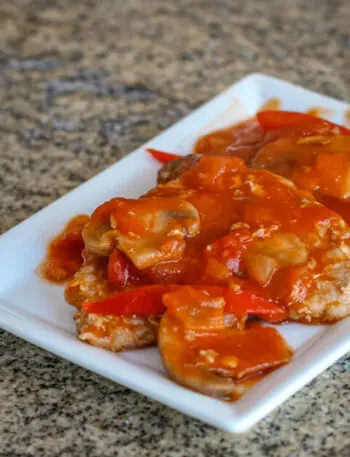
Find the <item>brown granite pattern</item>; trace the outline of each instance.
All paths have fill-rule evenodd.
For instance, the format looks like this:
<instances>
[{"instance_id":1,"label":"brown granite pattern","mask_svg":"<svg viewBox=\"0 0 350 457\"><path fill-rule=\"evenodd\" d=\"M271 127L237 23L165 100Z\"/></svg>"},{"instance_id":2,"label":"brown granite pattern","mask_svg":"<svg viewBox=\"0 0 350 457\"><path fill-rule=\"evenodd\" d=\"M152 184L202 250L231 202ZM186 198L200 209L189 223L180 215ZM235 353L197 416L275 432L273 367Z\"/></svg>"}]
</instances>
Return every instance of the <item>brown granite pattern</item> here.
<instances>
[{"instance_id":1,"label":"brown granite pattern","mask_svg":"<svg viewBox=\"0 0 350 457\"><path fill-rule=\"evenodd\" d=\"M6 230L106 167L246 74L253 72L265 72L341 99L350 100L350 9L348 0L249 0L181 0L164 2L160 0L89 0L77 2L70 0L3 0L0 5L0 231ZM201 456L346 457L350 456L350 359L346 357L301 391L247 434L234 436L216 430L73 365L2 331L0 339L0 456L166 456Z\"/></svg>"}]
</instances>

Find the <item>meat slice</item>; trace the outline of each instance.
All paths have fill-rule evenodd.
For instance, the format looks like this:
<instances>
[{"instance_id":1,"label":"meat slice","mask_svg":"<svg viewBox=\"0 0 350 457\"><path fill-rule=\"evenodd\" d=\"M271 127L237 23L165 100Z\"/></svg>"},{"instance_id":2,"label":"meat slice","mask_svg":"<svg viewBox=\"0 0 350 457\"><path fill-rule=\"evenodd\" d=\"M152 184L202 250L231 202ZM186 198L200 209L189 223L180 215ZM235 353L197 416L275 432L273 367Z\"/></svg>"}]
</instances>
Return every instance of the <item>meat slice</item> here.
<instances>
[{"instance_id":1,"label":"meat slice","mask_svg":"<svg viewBox=\"0 0 350 457\"><path fill-rule=\"evenodd\" d=\"M170 181L178 178L179 176L190 168L194 166L198 163L200 156L195 154L192 154L187 156L181 157L165 164L162 167L159 171L157 176L157 180L158 184L164 184Z\"/></svg>"},{"instance_id":2,"label":"meat slice","mask_svg":"<svg viewBox=\"0 0 350 457\"><path fill-rule=\"evenodd\" d=\"M156 344L157 335L160 319L160 315L139 316L141 315L123 316L99 315L100 314L87 313L84 309L75 314L75 320L79 339L95 346L115 352L119 352L124 350L135 349Z\"/></svg>"},{"instance_id":3,"label":"meat slice","mask_svg":"<svg viewBox=\"0 0 350 457\"><path fill-rule=\"evenodd\" d=\"M74 276L74 277L68 284L65 291L65 298L68 303L79 309L84 301L98 301L108 296L113 292L108 288L107 271L107 264L108 258L99 257L84 250L83 255L84 262L82 266Z\"/></svg>"},{"instance_id":4,"label":"meat slice","mask_svg":"<svg viewBox=\"0 0 350 457\"><path fill-rule=\"evenodd\" d=\"M74 278L68 285L65 292L65 297L67 302L79 309L74 318L77 328L78 338L92 345L116 352L131 349L135 349L156 344L157 333L160 319L160 316L156 314L150 314L146 316L135 315L127 316L120 316L101 315L87 312L81 308L83 302L88 301L96 301L101 300L115 293L108 283L107 276L107 258L102 258L84 251L83 255L84 259L84 264L76 274Z\"/></svg>"},{"instance_id":5,"label":"meat slice","mask_svg":"<svg viewBox=\"0 0 350 457\"><path fill-rule=\"evenodd\" d=\"M249 168L238 158L205 156L200 159L198 165L185 172L178 179L157 187L138 200L125 199L116 213L115 207L116 199L100 224L95 227L98 234L111 227L110 235L129 259L143 274L142 280L147 284L198 284L245 288L282 305L289 312L289 319L307 323L326 323L336 321L350 314L350 302L348 298L350 279L350 229L341 217L317 202L311 194L296 187L291 181L264 170ZM89 314L82 311L76 318L79 336L84 341L116 351L153 344L156 340L158 315L118 317ZM116 292L108 282L107 269L109 259L103 250L100 255L85 251L84 264L66 290L66 300L79 309L84 301L100 301ZM171 257L157 257L155 262L140 270L140 258L144 252L143 240L153 235L162 236L162 249L164 253L173 237L180 237L185 249ZM123 233L129 236L127 249L121 243ZM163 209L158 215L157 207Z\"/></svg>"}]
</instances>

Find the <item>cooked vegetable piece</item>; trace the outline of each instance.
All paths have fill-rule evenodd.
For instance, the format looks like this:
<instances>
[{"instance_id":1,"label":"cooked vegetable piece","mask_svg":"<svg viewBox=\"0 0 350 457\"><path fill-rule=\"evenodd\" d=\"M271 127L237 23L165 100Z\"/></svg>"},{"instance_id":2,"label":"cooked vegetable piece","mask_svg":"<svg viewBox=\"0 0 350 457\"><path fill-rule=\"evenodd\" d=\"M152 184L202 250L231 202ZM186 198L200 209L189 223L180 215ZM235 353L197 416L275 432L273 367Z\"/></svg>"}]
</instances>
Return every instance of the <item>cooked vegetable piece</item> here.
<instances>
[{"instance_id":1,"label":"cooked vegetable piece","mask_svg":"<svg viewBox=\"0 0 350 457\"><path fill-rule=\"evenodd\" d=\"M261 241L257 241L252 248L252 251L248 254L255 253L263 254L277 260L277 267L280 269L289 266L297 265L305 263L308 257L308 252L304 244L296 234L292 233L281 233L272 236Z\"/></svg>"},{"instance_id":2,"label":"cooked vegetable piece","mask_svg":"<svg viewBox=\"0 0 350 457\"><path fill-rule=\"evenodd\" d=\"M174 154L158 150L151 148L146 148L147 152L148 152L158 161L164 164L168 163L181 157L181 156Z\"/></svg>"},{"instance_id":3,"label":"cooked vegetable piece","mask_svg":"<svg viewBox=\"0 0 350 457\"><path fill-rule=\"evenodd\" d=\"M121 252L116 248L112 253L109 258L108 267L108 281L111 283L121 287L125 287L128 279L129 275L128 267L126 261Z\"/></svg>"},{"instance_id":4,"label":"cooked vegetable piece","mask_svg":"<svg viewBox=\"0 0 350 457\"><path fill-rule=\"evenodd\" d=\"M90 220L84 228L82 233L86 248L91 254L95 254L101 256L108 256L113 250L115 246L115 231L111 228L110 217L111 213L118 204L120 199L114 198L104 203L95 209L91 216Z\"/></svg>"},{"instance_id":5,"label":"cooked vegetable piece","mask_svg":"<svg viewBox=\"0 0 350 457\"><path fill-rule=\"evenodd\" d=\"M109 284L115 288L120 288L120 289L137 284L140 280L140 273L130 260L119 249L115 249L109 257L107 275Z\"/></svg>"},{"instance_id":6,"label":"cooked vegetable piece","mask_svg":"<svg viewBox=\"0 0 350 457\"><path fill-rule=\"evenodd\" d=\"M321 131L336 134L350 135L350 130L345 127L335 124L329 121L324 120L312 115L303 113L287 111L263 111L256 114L260 126L263 131L277 130L286 127L292 127L296 126L296 131L300 136L302 132L310 134L317 133Z\"/></svg>"},{"instance_id":7,"label":"cooked vegetable piece","mask_svg":"<svg viewBox=\"0 0 350 457\"><path fill-rule=\"evenodd\" d=\"M291 352L287 345L275 329L271 328L256 328L244 330L233 328L231 321L228 327L225 322L224 313L225 306L221 298L186 287L166 295L167 311L162 318L158 338L158 342L164 365L170 376L178 382L201 392L218 397L226 397L236 392L236 382L247 377L257 374L285 363L290 359Z\"/></svg>"},{"instance_id":8,"label":"cooked vegetable piece","mask_svg":"<svg viewBox=\"0 0 350 457\"><path fill-rule=\"evenodd\" d=\"M157 285L153 285L115 294L99 302L87 302L83 303L83 308L90 313L99 314L113 315L117 316L139 314L155 314L164 312L163 295L170 290L171 286Z\"/></svg>"},{"instance_id":9,"label":"cooked vegetable piece","mask_svg":"<svg viewBox=\"0 0 350 457\"><path fill-rule=\"evenodd\" d=\"M112 315L118 316L123 315L160 313L164 312L167 301L167 293L184 289L184 287L179 285L152 285L124 292L118 293L98 302L87 302L83 303L83 308L90 313ZM244 322L248 315L254 315L262 317L267 321L276 322L283 320L286 316L285 309L269 299L262 297L251 291L238 288L234 290L227 288L215 286L192 286L191 290L195 290L197 294L201 293L203 297L214 295L222 299L226 313L235 315L238 321Z\"/></svg>"},{"instance_id":10,"label":"cooked vegetable piece","mask_svg":"<svg viewBox=\"0 0 350 457\"><path fill-rule=\"evenodd\" d=\"M342 135L335 136L315 136L306 138L294 137L283 137L262 147L256 155L253 161L253 166L257 168L265 168L289 178L299 186L313 192L316 192L338 198L345 199L350 196L350 136Z\"/></svg>"},{"instance_id":11,"label":"cooked vegetable piece","mask_svg":"<svg viewBox=\"0 0 350 457\"><path fill-rule=\"evenodd\" d=\"M349 150L345 153L340 152L338 153L321 153L317 155L316 159L315 174L318 175L318 187L317 189L320 193L342 199L346 199L350 197L350 140L349 143Z\"/></svg>"},{"instance_id":12,"label":"cooked vegetable piece","mask_svg":"<svg viewBox=\"0 0 350 457\"><path fill-rule=\"evenodd\" d=\"M166 163L162 166L158 172L157 177L157 184L165 184L172 180L177 179L182 174L189 169L197 164L199 160L200 156L196 154L189 154L191 155L184 156Z\"/></svg>"},{"instance_id":13,"label":"cooked vegetable piece","mask_svg":"<svg viewBox=\"0 0 350 457\"><path fill-rule=\"evenodd\" d=\"M87 249L91 252L103 256L109 255L116 246L128 256L139 269L147 268L151 265L160 261L180 259L185 247L184 238L194 236L199 232L199 218L197 210L190 202L178 197L168 198L154 197L152 198L143 198L138 200L114 199L102 205L93 213L91 220L84 229L83 234Z\"/></svg>"},{"instance_id":14,"label":"cooked vegetable piece","mask_svg":"<svg viewBox=\"0 0 350 457\"><path fill-rule=\"evenodd\" d=\"M267 255L259 253L255 253L254 255L250 255L246 261L248 274L257 281L260 285L266 285L270 280L277 269L278 263L276 259Z\"/></svg>"},{"instance_id":15,"label":"cooked vegetable piece","mask_svg":"<svg viewBox=\"0 0 350 457\"><path fill-rule=\"evenodd\" d=\"M226 328L224 317L224 311L226 303L225 299L219 288L213 288L210 292L209 290L193 288L188 286L178 288L164 295L163 299L168 315L180 319L189 330L196 332L206 332L209 330L221 329Z\"/></svg>"},{"instance_id":16,"label":"cooked vegetable piece","mask_svg":"<svg viewBox=\"0 0 350 457\"><path fill-rule=\"evenodd\" d=\"M252 240L250 231L246 228L242 228L233 231L223 237L208 245L205 250L205 267L203 277L211 281L225 282L234 275L242 276L244 272L244 258L248 247Z\"/></svg>"},{"instance_id":17,"label":"cooked vegetable piece","mask_svg":"<svg viewBox=\"0 0 350 457\"><path fill-rule=\"evenodd\" d=\"M246 258L247 270L250 275L261 285L266 285L272 277L275 271L291 266L302 264L306 262L308 258L308 252L305 246L301 241L299 237L291 233L278 234L264 240L255 242L248 251Z\"/></svg>"},{"instance_id":18,"label":"cooked vegetable piece","mask_svg":"<svg viewBox=\"0 0 350 457\"><path fill-rule=\"evenodd\" d=\"M139 200L132 200L127 202L111 214L112 225L118 232L117 239L119 247L132 261L141 270L159 262L176 260L182 257L185 247L185 238L194 236L199 232L200 224L198 212L193 204L180 198L167 198L155 197L153 198L143 198Z\"/></svg>"},{"instance_id":19,"label":"cooked vegetable piece","mask_svg":"<svg viewBox=\"0 0 350 457\"><path fill-rule=\"evenodd\" d=\"M242 288L235 290L229 290L225 296L226 303L225 308L225 313L229 314L233 314L238 317L238 320L243 318L239 316L249 315L250 316L256 316L262 318L264 321L274 323L282 322L288 319L288 310L282 305L263 294L263 290L255 291L253 286L247 289Z\"/></svg>"}]
</instances>

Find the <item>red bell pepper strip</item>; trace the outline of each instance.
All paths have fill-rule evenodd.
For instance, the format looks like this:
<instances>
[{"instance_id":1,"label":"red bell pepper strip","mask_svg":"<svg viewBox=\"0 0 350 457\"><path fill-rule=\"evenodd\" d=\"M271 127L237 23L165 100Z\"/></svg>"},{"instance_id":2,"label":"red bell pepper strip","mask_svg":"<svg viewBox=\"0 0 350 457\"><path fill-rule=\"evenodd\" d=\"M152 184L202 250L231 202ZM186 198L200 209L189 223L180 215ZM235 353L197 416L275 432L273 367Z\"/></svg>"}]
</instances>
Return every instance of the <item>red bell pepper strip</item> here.
<instances>
[{"instance_id":1,"label":"red bell pepper strip","mask_svg":"<svg viewBox=\"0 0 350 457\"><path fill-rule=\"evenodd\" d=\"M158 150L150 148L146 148L147 152L149 152L152 156L154 158L158 161L164 164L172 161L177 159L181 157L180 155L173 154Z\"/></svg>"},{"instance_id":2,"label":"red bell pepper strip","mask_svg":"<svg viewBox=\"0 0 350 457\"><path fill-rule=\"evenodd\" d=\"M87 302L83 303L83 308L90 313L115 315L116 316L139 314L145 314L162 313L165 309L162 299L163 294L171 291L174 286L164 285L153 285L118 293L99 302Z\"/></svg>"},{"instance_id":3,"label":"red bell pepper strip","mask_svg":"<svg viewBox=\"0 0 350 457\"><path fill-rule=\"evenodd\" d=\"M109 258L107 273L108 275L108 281L114 285L121 287L125 287L129 276L128 265L125 258L121 252L116 248L112 253Z\"/></svg>"},{"instance_id":4,"label":"red bell pepper strip","mask_svg":"<svg viewBox=\"0 0 350 457\"><path fill-rule=\"evenodd\" d=\"M345 127L336 124L331 122L309 114L289 111L263 111L256 114L260 127L265 132L273 130L277 130L286 127L291 127L303 123L307 123L309 129L314 123L315 127L319 125L321 121L324 126L328 126L330 129L337 128L340 134L346 135L350 135L350 130Z\"/></svg>"},{"instance_id":5,"label":"red bell pepper strip","mask_svg":"<svg viewBox=\"0 0 350 457\"><path fill-rule=\"evenodd\" d=\"M226 303L225 312L234 314L239 318L243 318L247 315L254 315L260 317L269 322L280 322L287 319L287 314L285 308L266 298L256 295L253 291L246 289L241 289L237 291L228 288L225 298Z\"/></svg>"},{"instance_id":6,"label":"red bell pepper strip","mask_svg":"<svg viewBox=\"0 0 350 457\"><path fill-rule=\"evenodd\" d=\"M176 289L184 286L178 285L152 285L119 293L98 302L87 302L83 303L83 308L90 313L115 315L116 316L139 314L157 314L165 311L165 306L162 299L163 295ZM235 291L227 287L213 286L197 286L190 286L205 290L223 296L226 303L225 312L234 314L240 319L244 319L248 315L255 315L261 317L270 322L279 322L286 319L286 314L284 308L275 303L271 300L258 296L252 291L241 289Z\"/></svg>"},{"instance_id":7,"label":"red bell pepper strip","mask_svg":"<svg viewBox=\"0 0 350 457\"><path fill-rule=\"evenodd\" d=\"M114 287L119 288L129 287L136 284L140 279L140 275L138 270L126 255L116 248L109 257L108 265L107 270L107 276L109 284Z\"/></svg>"}]
</instances>

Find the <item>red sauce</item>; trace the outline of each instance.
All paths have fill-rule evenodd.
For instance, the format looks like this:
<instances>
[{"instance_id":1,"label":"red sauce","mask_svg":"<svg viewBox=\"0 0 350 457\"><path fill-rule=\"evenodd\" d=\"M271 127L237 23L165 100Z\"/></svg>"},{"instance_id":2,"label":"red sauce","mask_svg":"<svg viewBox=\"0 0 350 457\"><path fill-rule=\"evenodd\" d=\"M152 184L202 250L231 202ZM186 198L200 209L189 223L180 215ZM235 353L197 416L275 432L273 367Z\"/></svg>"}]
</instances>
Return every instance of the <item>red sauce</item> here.
<instances>
[{"instance_id":1,"label":"red sauce","mask_svg":"<svg viewBox=\"0 0 350 457\"><path fill-rule=\"evenodd\" d=\"M275 173L291 179L295 184L313 193L319 201L340 214L349 225L350 221L350 179L348 179L350 165L348 157L348 153L350 146L350 136L330 134L320 123L320 128L316 129L314 125L310 126L319 133L309 133L308 138L302 138L299 134L298 126L287 127L281 130L276 139L276 134L271 132L267 133L262 132L256 119L253 118L228 128L212 132L198 139L193 152L201 154L239 157L255 168L265 168ZM320 107L312 107L306 113L319 117L326 117L332 110ZM279 109L279 99L270 99L260 111ZM350 123L350 109L345 114L345 119ZM301 129L305 128L303 123Z\"/></svg>"},{"instance_id":2,"label":"red sauce","mask_svg":"<svg viewBox=\"0 0 350 457\"><path fill-rule=\"evenodd\" d=\"M198 299L197 309L190 295L176 297L184 291L163 295L162 300L167 308L166 317L175 320L172 330L175 343L169 353L174 359L175 371L191 376L198 373L198 367L208 364L209 368L241 383L242 393L262 377L262 373L288 361L292 352L276 330L251 324L242 330L226 323L228 313L216 306L211 308L204 286L218 285L234 289L246 289L288 311L300 304L307 308L317 278L323 273L328 261L324 255L345 230L341 218L327 207L317 204L308 191L314 192L320 200L341 213L348 209L338 202L347 193L348 180L343 178L343 170L347 165L345 150L349 143L350 136L336 135L325 138L321 135L299 139L295 134L276 139L261 130L256 119L250 119L235 126L206 135L198 140L194 151L204 156L197 165L183 174L175 181L154 188L138 200L115 198L97 208L91 216L78 216L68 224L60 235L51 242L43 269L43 276L50 281L61 282L71 278L83 263L82 250L88 251L97 272L94 288L99 290L98 302L112 292L136 288L140 285L187 284ZM75 290L66 295L71 304L80 302L79 284L74 284ZM195 335L192 339L180 334L175 327L178 320ZM299 189L260 167L278 172L298 183ZM200 360L208 350L218 355L215 362ZM278 101L272 99L263 109L279 109ZM264 162L257 165L256 154L262 148ZM335 236L330 241L324 234L323 226ZM82 229L88 221L84 234L85 246L82 236ZM207 327L201 335L197 326ZM254 169L244 164L253 160ZM94 258L106 260L98 265ZM314 264L309 270L308 263L311 258ZM82 297L83 301L91 301L91 297ZM212 297L220 301L225 297ZM233 399L240 395L238 390Z\"/></svg>"},{"instance_id":3,"label":"red sauce","mask_svg":"<svg viewBox=\"0 0 350 457\"><path fill-rule=\"evenodd\" d=\"M197 142L194 148L194 152L198 154L225 155L238 157L248 162L252 156L256 153L266 136L260 129L256 119L249 119L226 129L218 130L210 133L200 138Z\"/></svg>"},{"instance_id":4,"label":"red sauce","mask_svg":"<svg viewBox=\"0 0 350 457\"><path fill-rule=\"evenodd\" d=\"M83 263L82 252L84 248L84 242L82 236L82 230L87 221L89 220L89 216L85 215L80 215L75 217L70 221L59 235L52 240L48 248L47 255L41 267L41 275L47 280L56 283L62 283L72 278L73 276L79 269Z\"/></svg>"},{"instance_id":5,"label":"red sauce","mask_svg":"<svg viewBox=\"0 0 350 457\"><path fill-rule=\"evenodd\" d=\"M159 336L159 343L163 357L170 373L178 376L185 385L199 389L203 387L208 394L216 396L224 396L228 399L233 393L233 400L240 396L255 382L261 379L262 374L288 362L291 356L291 350L283 339L274 328L257 325L250 325L244 330L226 327L224 321L224 305L221 297L205 294L201 291L185 287L165 295L164 300L167 306L167 317L162 321Z\"/></svg>"},{"instance_id":6,"label":"red sauce","mask_svg":"<svg viewBox=\"0 0 350 457\"><path fill-rule=\"evenodd\" d=\"M260 128L256 118L254 117L224 129L217 130L201 137L197 142L194 148L194 152L198 154L227 155L242 158L247 164L261 146L270 136L263 132ZM280 99L276 98L271 98L261 107L260 111L280 110L282 105Z\"/></svg>"},{"instance_id":7,"label":"red sauce","mask_svg":"<svg viewBox=\"0 0 350 457\"><path fill-rule=\"evenodd\" d=\"M340 199L330 196L320 194L316 193L315 196L319 202L323 204L337 213L342 216L346 223L350 226L350 199Z\"/></svg>"},{"instance_id":8,"label":"red sauce","mask_svg":"<svg viewBox=\"0 0 350 457\"><path fill-rule=\"evenodd\" d=\"M298 265L288 268L280 267L265 279L260 279L261 274L251 273L258 252L253 250L258 240L251 238L256 231L263 230L259 240L265 240L278 235L293 234L303 243L308 241L310 234L314 237L315 227L330 224L337 230L342 231L340 218L335 213L313 201L309 194L290 186L265 170L248 169L241 159L226 157L208 157L201 158L199 165L182 175L175 186L162 186L155 188L139 200L114 199L102 205L93 214L86 233L90 233L94 243L106 226L106 213L108 209L110 219L116 222L121 244L119 248L137 267L137 259L142 256L142 262L149 248L158 257L151 256L151 263L141 265L133 273L133 284L142 278L142 284L197 284L226 286L233 282L250 289L256 290L257 294L284 304L285 298L289 296L293 287L299 279L300 271ZM200 230L195 234L184 239L178 234L183 232L183 216L171 223L171 233L175 232L174 239L166 233L162 235L157 224L156 235L152 236L152 227L155 222L163 224L170 209L169 200L174 207L185 200L193 205L198 213ZM319 259L328 246L319 251L310 247L307 255ZM245 230L231 228L236 223L248 226ZM304 288L309 288L309 277L303 274ZM319 261L314 270L323 269L323 263ZM122 286L127 281L123 276L120 282ZM263 260L262 270L267 268ZM252 259L247 254L248 247ZM125 261L117 265L119 269Z\"/></svg>"},{"instance_id":9,"label":"red sauce","mask_svg":"<svg viewBox=\"0 0 350 457\"><path fill-rule=\"evenodd\" d=\"M208 157L195 168L180 177L180 182L188 187L198 187L202 190L192 192L187 198L198 210L201 222L201 230L198 237L188 239L186 243L186 250L179 261L164 262L156 265L149 270L150 278L156 282L173 282L188 283L208 280L208 274L202 280L203 268L207 263L208 257L216 260L214 247L218 239L226 235L232 225L237 222L249 224L251 232L265 226L269 227L273 224L280 228L275 232L293 232L302 238L309 232L313 232L316 224L333 218L336 225L339 221L338 217L326 208L316 205L304 207L301 203L301 195L293 189L278 181L275 177L264 171L246 169L242 163L242 170L234 169L232 158L224 158ZM232 274L223 272L221 262L211 262L210 275L211 282L227 283ZM252 178L254 184L261 189L263 195L252 195L245 181L248 175ZM229 183L233 181L234 177L240 180L242 184L231 190ZM237 191L241 192L242 199L233 199L233 194ZM167 188L161 188L152 192L163 195ZM212 249L208 254L204 249L207 245L212 243ZM222 181L217 180L215 176L221 173ZM236 251L234 256L237 260L239 255ZM265 198L269 195L274 195L274 198ZM239 247L244 247L241 241Z\"/></svg>"}]
</instances>

